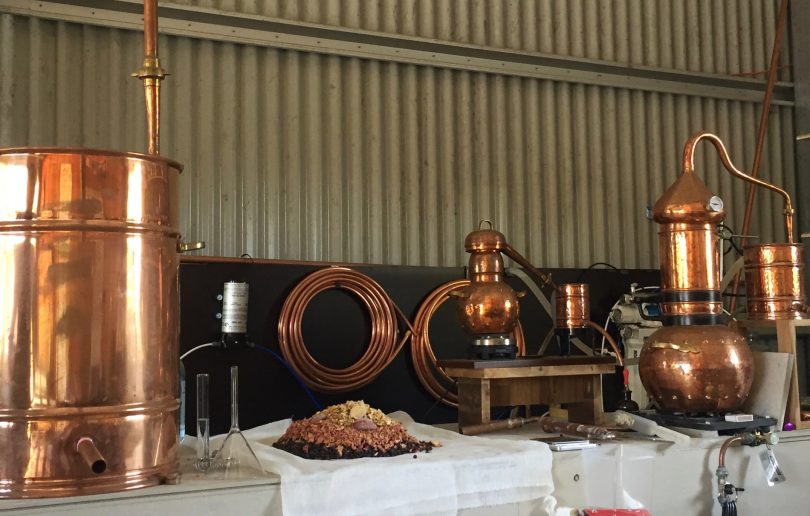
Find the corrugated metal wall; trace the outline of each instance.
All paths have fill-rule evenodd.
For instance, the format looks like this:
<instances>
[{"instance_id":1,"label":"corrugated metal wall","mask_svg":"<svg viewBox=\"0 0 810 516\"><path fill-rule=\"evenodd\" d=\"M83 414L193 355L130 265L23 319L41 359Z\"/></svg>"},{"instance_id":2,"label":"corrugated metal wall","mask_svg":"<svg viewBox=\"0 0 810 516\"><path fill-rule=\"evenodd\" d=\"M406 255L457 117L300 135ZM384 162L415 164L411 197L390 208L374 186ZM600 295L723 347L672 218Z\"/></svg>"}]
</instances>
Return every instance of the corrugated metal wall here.
<instances>
[{"instance_id":1,"label":"corrugated metal wall","mask_svg":"<svg viewBox=\"0 0 810 516\"><path fill-rule=\"evenodd\" d=\"M767 0L173 0L177 4L366 30L408 35L477 45L612 61L632 65L642 65L710 73L735 74L764 70L768 65L779 2Z\"/></svg>"},{"instance_id":2,"label":"corrugated metal wall","mask_svg":"<svg viewBox=\"0 0 810 516\"><path fill-rule=\"evenodd\" d=\"M400 264L455 265L466 263L462 240L481 218L492 218L513 244L539 266L586 266L596 260L627 267L657 266L656 229L643 212L676 176L682 143L697 128L711 129L724 137L738 166L751 167L759 104L645 92L358 59L178 37L160 37L161 57L173 75L165 82L162 152L186 164L181 191L182 231L188 238L208 241L206 254ZM733 72L765 68L774 18L774 2L636 2L367 2L293 2L220 2L214 7L375 29L701 71ZM0 14L0 145L74 145L139 150L146 146L140 83L127 75L140 64L141 35L136 32ZM794 190L792 113L789 107L774 107L763 169L763 176ZM746 187L720 170L719 161L708 150L700 153L700 168L709 185L726 199L732 226L740 223ZM761 193L756 208L762 222L753 233L782 239L779 200ZM710 38L725 14L732 22L716 38ZM709 13L711 22L694 23L691 12Z\"/></svg>"}]
</instances>

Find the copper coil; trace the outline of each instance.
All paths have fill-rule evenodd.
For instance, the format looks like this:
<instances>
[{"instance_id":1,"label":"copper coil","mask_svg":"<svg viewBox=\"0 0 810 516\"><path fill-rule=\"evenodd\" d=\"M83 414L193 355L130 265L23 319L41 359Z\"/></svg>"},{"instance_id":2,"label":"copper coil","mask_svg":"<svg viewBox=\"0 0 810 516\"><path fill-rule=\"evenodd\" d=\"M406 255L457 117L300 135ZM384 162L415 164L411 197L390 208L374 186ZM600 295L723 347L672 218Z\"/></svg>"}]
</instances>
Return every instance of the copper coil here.
<instances>
[{"instance_id":1,"label":"copper coil","mask_svg":"<svg viewBox=\"0 0 810 516\"><path fill-rule=\"evenodd\" d=\"M453 407L458 406L458 395L452 388L455 382L437 364L437 358L433 350L429 335L429 327L431 319L439 307L450 297L450 293L471 284L469 280L456 280L441 285L429 294L419 307L413 324L413 337L411 345L411 353L416 374L425 389L434 397L446 405ZM525 355L525 343L521 325L518 321L514 331L515 342L520 356Z\"/></svg>"},{"instance_id":2,"label":"copper coil","mask_svg":"<svg viewBox=\"0 0 810 516\"><path fill-rule=\"evenodd\" d=\"M320 392L329 393L342 393L358 389L373 381L395 358L413 331L410 323L379 284L364 274L345 267L329 267L312 273L295 286L284 302L278 324L279 345L284 358L308 386ZM371 320L371 336L367 349L356 363L344 369L333 369L320 364L308 351L302 336L302 318L307 305L318 293L337 287L351 292L365 305ZM400 340L397 319L398 314L409 328Z\"/></svg>"}]
</instances>

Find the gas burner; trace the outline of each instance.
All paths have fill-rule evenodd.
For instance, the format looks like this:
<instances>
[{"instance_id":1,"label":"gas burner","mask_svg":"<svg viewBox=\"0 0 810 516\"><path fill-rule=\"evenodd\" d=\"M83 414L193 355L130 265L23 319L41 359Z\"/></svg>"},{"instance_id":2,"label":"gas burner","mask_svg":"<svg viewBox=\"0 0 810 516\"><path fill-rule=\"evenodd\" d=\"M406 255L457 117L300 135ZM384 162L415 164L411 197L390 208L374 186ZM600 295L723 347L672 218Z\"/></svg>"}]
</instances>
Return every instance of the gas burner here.
<instances>
[{"instance_id":1,"label":"gas burner","mask_svg":"<svg viewBox=\"0 0 810 516\"><path fill-rule=\"evenodd\" d=\"M770 417L754 415L751 421L736 422L725 420L724 415L712 414L693 414L677 413L643 412L642 416L654 421L660 425L668 427L677 427L709 431L716 431L721 435L732 435L740 432L761 430L768 431L777 424L777 420Z\"/></svg>"}]
</instances>

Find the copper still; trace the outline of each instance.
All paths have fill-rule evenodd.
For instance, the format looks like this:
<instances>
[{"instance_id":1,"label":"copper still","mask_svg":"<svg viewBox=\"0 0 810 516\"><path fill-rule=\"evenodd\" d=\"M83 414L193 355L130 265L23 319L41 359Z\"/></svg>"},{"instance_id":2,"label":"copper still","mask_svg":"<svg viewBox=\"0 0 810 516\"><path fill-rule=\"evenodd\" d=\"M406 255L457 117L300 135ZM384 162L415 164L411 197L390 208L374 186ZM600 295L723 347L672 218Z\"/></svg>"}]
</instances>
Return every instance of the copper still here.
<instances>
[{"instance_id":1,"label":"copper still","mask_svg":"<svg viewBox=\"0 0 810 516\"><path fill-rule=\"evenodd\" d=\"M518 294L504 280L504 265L501 252L506 246L506 240L503 234L493 229L491 221L482 221L479 225L479 229L468 234L465 240L465 250L471 254L469 261L469 285L449 293L457 298L456 308L459 321L464 329L471 337L470 356L482 358L507 357L512 358L516 357L517 347L512 335L518 321L519 313ZM489 224L489 229L483 229L484 222Z\"/></svg>"},{"instance_id":2,"label":"copper still","mask_svg":"<svg viewBox=\"0 0 810 516\"><path fill-rule=\"evenodd\" d=\"M146 61L139 75L145 81L150 154L63 148L0 149L0 269L3 291L0 295L0 444L0 499L94 494L153 485L176 478L178 469L178 370L179 366L178 279L178 186L181 164L157 156L160 69L156 54L156 0L145 1Z\"/></svg>"},{"instance_id":3,"label":"copper still","mask_svg":"<svg viewBox=\"0 0 810 516\"><path fill-rule=\"evenodd\" d=\"M683 172L655 204L653 211L654 220L660 224L659 235L660 266L662 279L662 310L665 326L650 335L641 352L639 370L642 383L660 410L671 412L700 413L722 413L739 408L747 397L753 378L753 357L742 334L724 325L719 266L720 255L715 225L721 223L725 214L722 201L712 194L694 172L693 155L698 142L706 138L715 145L726 168L736 176L738 171L732 164L719 138L709 133L699 131L684 145Z\"/></svg>"}]
</instances>

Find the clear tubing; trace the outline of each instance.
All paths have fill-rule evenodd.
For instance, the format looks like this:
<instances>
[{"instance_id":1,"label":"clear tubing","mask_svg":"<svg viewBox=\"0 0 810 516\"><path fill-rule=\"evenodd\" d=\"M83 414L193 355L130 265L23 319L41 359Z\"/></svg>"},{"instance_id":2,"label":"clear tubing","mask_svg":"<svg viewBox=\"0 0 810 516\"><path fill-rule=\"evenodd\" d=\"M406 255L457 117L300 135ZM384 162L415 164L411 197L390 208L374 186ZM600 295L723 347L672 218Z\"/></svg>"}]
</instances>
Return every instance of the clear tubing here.
<instances>
[{"instance_id":1,"label":"clear tubing","mask_svg":"<svg viewBox=\"0 0 810 516\"><path fill-rule=\"evenodd\" d=\"M205 471L211 466L210 441L209 406L209 374L197 374L197 436L198 440L197 449L197 459L196 466L198 470Z\"/></svg>"},{"instance_id":2,"label":"clear tubing","mask_svg":"<svg viewBox=\"0 0 810 516\"><path fill-rule=\"evenodd\" d=\"M231 430L239 430L238 415L238 367L233 365L230 369L231 375Z\"/></svg>"}]
</instances>

